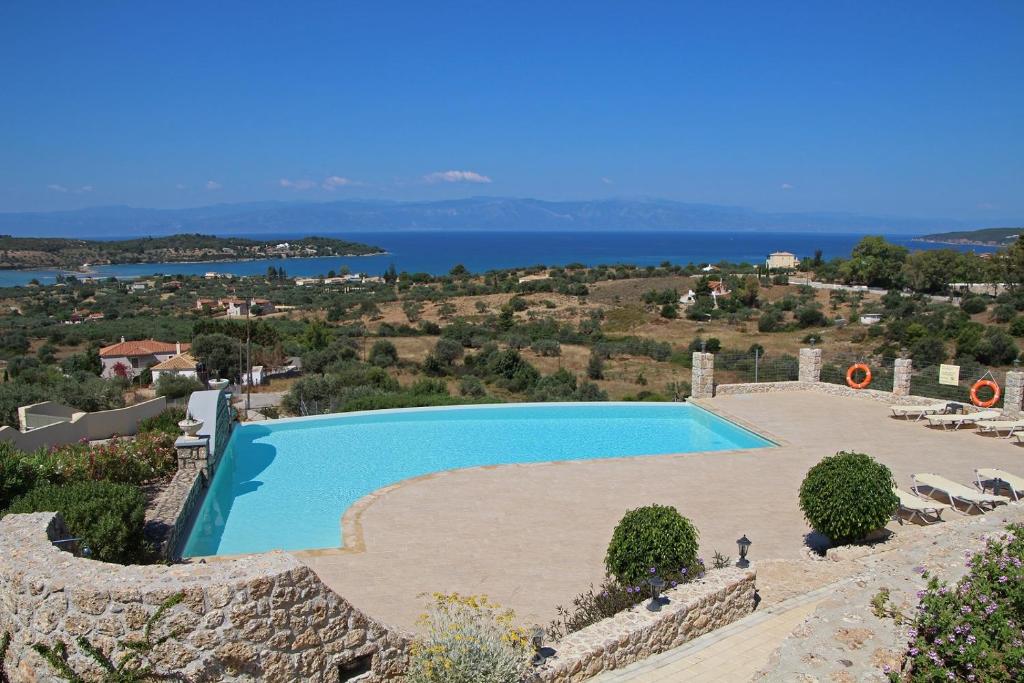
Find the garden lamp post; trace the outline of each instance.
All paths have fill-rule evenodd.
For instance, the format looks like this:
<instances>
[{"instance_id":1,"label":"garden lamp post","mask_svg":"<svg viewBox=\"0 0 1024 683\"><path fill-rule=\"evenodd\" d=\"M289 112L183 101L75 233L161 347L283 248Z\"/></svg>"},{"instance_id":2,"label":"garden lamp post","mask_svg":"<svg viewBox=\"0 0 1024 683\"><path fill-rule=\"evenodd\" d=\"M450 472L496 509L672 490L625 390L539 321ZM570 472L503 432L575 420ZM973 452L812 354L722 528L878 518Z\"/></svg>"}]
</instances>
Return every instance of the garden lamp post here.
<instances>
[{"instance_id":1,"label":"garden lamp post","mask_svg":"<svg viewBox=\"0 0 1024 683\"><path fill-rule=\"evenodd\" d=\"M653 575L648 580L651 590L651 600L646 607L650 611L660 611L662 602L660 595L666 584L663 578L657 575Z\"/></svg>"},{"instance_id":2,"label":"garden lamp post","mask_svg":"<svg viewBox=\"0 0 1024 683\"><path fill-rule=\"evenodd\" d=\"M546 661L546 657L542 654L544 633L544 629L538 625L534 625L531 632L530 642L534 650L534 655L531 662L534 666L542 666Z\"/></svg>"},{"instance_id":3,"label":"garden lamp post","mask_svg":"<svg viewBox=\"0 0 1024 683\"><path fill-rule=\"evenodd\" d=\"M737 564L738 567L743 568L749 567L750 563L746 558L750 547L753 543L744 534L737 542L739 557Z\"/></svg>"}]
</instances>

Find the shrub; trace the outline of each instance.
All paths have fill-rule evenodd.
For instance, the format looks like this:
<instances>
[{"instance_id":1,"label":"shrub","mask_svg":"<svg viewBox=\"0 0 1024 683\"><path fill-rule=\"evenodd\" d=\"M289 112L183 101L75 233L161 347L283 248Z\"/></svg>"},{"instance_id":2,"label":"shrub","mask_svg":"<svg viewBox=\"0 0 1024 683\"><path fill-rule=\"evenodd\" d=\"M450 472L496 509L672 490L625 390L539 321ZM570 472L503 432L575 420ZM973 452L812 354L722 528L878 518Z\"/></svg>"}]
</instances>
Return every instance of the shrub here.
<instances>
[{"instance_id":1,"label":"shrub","mask_svg":"<svg viewBox=\"0 0 1024 683\"><path fill-rule=\"evenodd\" d=\"M14 499L26 492L34 486L36 479L35 471L25 460L20 452L16 450L7 442L0 442L0 512L6 509Z\"/></svg>"},{"instance_id":2,"label":"shrub","mask_svg":"<svg viewBox=\"0 0 1024 683\"><path fill-rule=\"evenodd\" d=\"M96 446L83 443L65 445L48 450L44 449L20 455L33 469L39 483L60 484L88 480L107 480L119 483L138 484L174 473L177 465L177 458L174 446L175 435L160 431L139 433L135 438L115 438Z\"/></svg>"},{"instance_id":3,"label":"shrub","mask_svg":"<svg viewBox=\"0 0 1024 683\"><path fill-rule=\"evenodd\" d=\"M974 346L973 354L980 363L990 365L1006 365L1012 363L1019 353L1019 349L1011 336L1000 328L988 327Z\"/></svg>"},{"instance_id":4,"label":"shrub","mask_svg":"<svg viewBox=\"0 0 1024 683\"><path fill-rule=\"evenodd\" d=\"M774 309L763 311L758 319L758 331L764 333L772 332L776 331L782 327L782 313Z\"/></svg>"},{"instance_id":5,"label":"shrub","mask_svg":"<svg viewBox=\"0 0 1024 683\"><path fill-rule=\"evenodd\" d=\"M552 357L561 355L561 348L559 342L553 339L540 339L533 342L530 349L541 356L545 356Z\"/></svg>"},{"instance_id":6,"label":"shrub","mask_svg":"<svg viewBox=\"0 0 1024 683\"><path fill-rule=\"evenodd\" d=\"M460 395L466 397L474 397L478 398L486 395L486 389L481 380L475 377L470 376L464 378L460 381L459 390Z\"/></svg>"},{"instance_id":7,"label":"shrub","mask_svg":"<svg viewBox=\"0 0 1024 683\"><path fill-rule=\"evenodd\" d=\"M1007 533L990 536L984 549L967 560L968 572L953 589L931 576L911 631L908 655L911 682L954 680L1005 682L1020 680L1020 672L1024 670L1024 645L1021 638L1021 628L1024 618L1024 525L1008 525Z\"/></svg>"},{"instance_id":8,"label":"shrub","mask_svg":"<svg viewBox=\"0 0 1024 683\"><path fill-rule=\"evenodd\" d=\"M694 567L697 562L698 532L691 522L671 506L652 505L628 511L615 529L607 551L605 562L607 571L621 582L630 585L639 585L653 573L663 573Z\"/></svg>"},{"instance_id":9,"label":"shrub","mask_svg":"<svg viewBox=\"0 0 1024 683\"><path fill-rule=\"evenodd\" d=\"M985 299L979 296L970 296L962 299L960 305L961 309L965 312L972 315L980 313L986 310L987 306Z\"/></svg>"},{"instance_id":10,"label":"shrub","mask_svg":"<svg viewBox=\"0 0 1024 683\"><path fill-rule=\"evenodd\" d=\"M890 469L866 454L841 452L834 456L826 457L809 471L800 488L799 498L801 509L810 525L837 545L862 540L870 533L884 527L897 508L898 500L893 490L894 482Z\"/></svg>"},{"instance_id":11,"label":"shrub","mask_svg":"<svg viewBox=\"0 0 1024 683\"><path fill-rule=\"evenodd\" d=\"M1016 315L1010 323L1009 328L1008 328L1011 335L1015 337L1024 337L1024 315Z\"/></svg>"},{"instance_id":12,"label":"shrub","mask_svg":"<svg viewBox=\"0 0 1024 683\"><path fill-rule=\"evenodd\" d=\"M199 381L193 378L171 374L161 374L156 384L156 392L158 396L164 396L171 399L179 398L190 395L194 391L202 390L203 386Z\"/></svg>"},{"instance_id":13,"label":"shrub","mask_svg":"<svg viewBox=\"0 0 1024 683\"><path fill-rule=\"evenodd\" d=\"M125 564L144 562L148 557L143 532L145 505L141 491L134 486L103 481L79 481L61 486L47 484L34 488L15 500L8 509L9 513L59 512L64 520L70 533L82 539L82 544L91 548L94 559Z\"/></svg>"},{"instance_id":14,"label":"shrub","mask_svg":"<svg viewBox=\"0 0 1024 683\"><path fill-rule=\"evenodd\" d=\"M398 355L397 350L393 343L387 340L377 340L372 347L368 359L371 364L378 367L388 367L397 364L398 360Z\"/></svg>"},{"instance_id":15,"label":"shrub","mask_svg":"<svg viewBox=\"0 0 1024 683\"><path fill-rule=\"evenodd\" d=\"M601 356L594 351L592 351L587 366L587 375L590 380L598 380L604 378L604 362Z\"/></svg>"},{"instance_id":16,"label":"shrub","mask_svg":"<svg viewBox=\"0 0 1024 683\"><path fill-rule=\"evenodd\" d=\"M1011 304L1005 303L995 306L992 313L992 317L995 322L1002 323L1008 323L1016 316L1016 308Z\"/></svg>"},{"instance_id":17,"label":"shrub","mask_svg":"<svg viewBox=\"0 0 1024 683\"><path fill-rule=\"evenodd\" d=\"M526 672L532 651L525 633L513 625L514 613L488 601L486 597L434 594L435 602L420 620L426 634L415 640L411 648L409 666L405 679L411 683L458 683L476 681L491 683L517 683Z\"/></svg>"},{"instance_id":18,"label":"shrub","mask_svg":"<svg viewBox=\"0 0 1024 683\"><path fill-rule=\"evenodd\" d=\"M186 410L181 407L172 407L166 409L157 415L140 421L138 428L139 433L158 432L165 433L177 437L181 432L178 422L182 421L185 417Z\"/></svg>"}]
</instances>

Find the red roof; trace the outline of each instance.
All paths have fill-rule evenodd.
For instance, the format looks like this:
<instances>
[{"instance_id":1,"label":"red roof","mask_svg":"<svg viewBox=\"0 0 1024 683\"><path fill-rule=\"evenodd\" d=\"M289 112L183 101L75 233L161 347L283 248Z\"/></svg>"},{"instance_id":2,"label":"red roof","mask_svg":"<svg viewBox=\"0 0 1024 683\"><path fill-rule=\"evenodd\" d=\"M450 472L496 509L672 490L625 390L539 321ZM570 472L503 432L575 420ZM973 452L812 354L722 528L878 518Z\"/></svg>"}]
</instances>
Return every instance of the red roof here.
<instances>
[{"instance_id":1,"label":"red roof","mask_svg":"<svg viewBox=\"0 0 1024 683\"><path fill-rule=\"evenodd\" d=\"M169 353L174 354L178 353L177 345L173 343L168 343L150 339L149 340L123 341L100 349L99 353L100 357L122 357L143 356ZM190 349L190 343L180 343L181 353Z\"/></svg>"}]
</instances>

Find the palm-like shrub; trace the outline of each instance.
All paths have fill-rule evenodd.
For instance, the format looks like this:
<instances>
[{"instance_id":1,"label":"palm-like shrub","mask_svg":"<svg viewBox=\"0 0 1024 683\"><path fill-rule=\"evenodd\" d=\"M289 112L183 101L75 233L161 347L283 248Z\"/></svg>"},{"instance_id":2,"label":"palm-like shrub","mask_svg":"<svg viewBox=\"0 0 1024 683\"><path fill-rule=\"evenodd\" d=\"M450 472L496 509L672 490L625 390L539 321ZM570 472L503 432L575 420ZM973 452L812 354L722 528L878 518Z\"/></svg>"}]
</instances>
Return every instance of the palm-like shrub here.
<instances>
[{"instance_id":1,"label":"palm-like shrub","mask_svg":"<svg viewBox=\"0 0 1024 683\"><path fill-rule=\"evenodd\" d=\"M829 538L834 544L843 544L862 540L870 533L883 527L897 509L898 500L894 492L894 481L889 468L863 453L840 452L834 456L826 457L809 471L801 485L799 498L801 509L812 528Z\"/></svg>"},{"instance_id":2,"label":"palm-like shrub","mask_svg":"<svg viewBox=\"0 0 1024 683\"><path fill-rule=\"evenodd\" d=\"M616 527L607 551L605 562L607 571L622 583L628 585L643 584L653 572L662 576L686 568L695 568L697 564L698 532L691 522L671 506L652 505L628 511Z\"/></svg>"}]
</instances>

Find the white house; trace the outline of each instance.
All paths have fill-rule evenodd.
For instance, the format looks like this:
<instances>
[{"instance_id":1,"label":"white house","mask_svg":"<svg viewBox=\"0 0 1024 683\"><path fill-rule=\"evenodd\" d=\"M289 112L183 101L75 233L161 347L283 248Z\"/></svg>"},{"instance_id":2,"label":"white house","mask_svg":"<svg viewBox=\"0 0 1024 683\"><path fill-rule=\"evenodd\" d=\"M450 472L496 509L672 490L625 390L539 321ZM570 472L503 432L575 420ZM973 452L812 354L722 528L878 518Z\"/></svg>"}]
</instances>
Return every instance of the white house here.
<instances>
[{"instance_id":1,"label":"white house","mask_svg":"<svg viewBox=\"0 0 1024 683\"><path fill-rule=\"evenodd\" d=\"M862 325L873 325L879 323L882 319L882 315L877 313L867 313L860 316L859 320Z\"/></svg>"},{"instance_id":2,"label":"white house","mask_svg":"<svg viewBox=\"0 0 1024 683\"><path fill-rule=\"evenodd\" d=\"M694 290L690 289L686 295L679 297L678 303L681 305L687 306L691 305L696 302L696 295Z\"/></svg>"},{"instance_id":3,"label":"white house","mask_svg":"<svg viewBox=\"0 0 1024 683\"><path fill-rule=\"evenodd\" d=\"M792 252L777 251L779 252L772 252L768 257L766 261L766 267L771 270L791 270L796 268L799 263L799 259Z\"/></svg>"},{"instance_id":4,"label":"white house","mask_svg":"<svg viewBox=\"0 0 1024 683\"><path fill-rule=\"evenodd\" d=\"M125 341L122 336L121 342L100 349L99 354L102 366L101 376L105 378L120 377L132 378L140 374L143 370L163 362L189 349L191 344L161 342L153 339L132 341Z\"/></svg>"},{"instance_id":5,"label":"white house","mask_svg":"<svg viewBox=\"0 0 1024 683\"><path fill-rule=\"evenodd\" d=\"M172 357L153 366L151 370L154 384L159 381L160 377L166 375L188 377L194 379L198 379L198 374L199 364L196 360L190 353L185 352L172 356Z\"/></svg>"}]
</instances>

